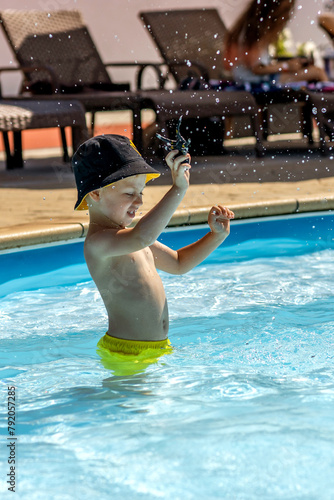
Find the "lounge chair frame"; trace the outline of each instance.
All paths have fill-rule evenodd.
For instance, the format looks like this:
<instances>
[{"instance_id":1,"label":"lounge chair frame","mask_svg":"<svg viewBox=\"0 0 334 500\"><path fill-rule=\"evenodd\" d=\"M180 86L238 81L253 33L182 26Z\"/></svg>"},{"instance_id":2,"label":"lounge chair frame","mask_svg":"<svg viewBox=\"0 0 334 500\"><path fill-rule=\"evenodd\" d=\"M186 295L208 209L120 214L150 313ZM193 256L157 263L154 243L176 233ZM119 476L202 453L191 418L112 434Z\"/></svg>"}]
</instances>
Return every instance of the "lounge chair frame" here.
<instances>
[{"instance_id":1,"label":"lounge chair frame","mask_svg":"<svg viewBox=\"0 0 334 500\"><path fill-rule=\"evenodd\" d=\"M161 56L179 86L188 77L199 78L202 83L222 81L233 83L231 75L226 72L223 62L223 55L227 30L217 10L212 8L204 8L200 9L187 9L159 11L149 11L141 12L139 16L160 52ZM305 107L304 94L292 89L263 92L254 92L250 90L254 97L258 107L262 137L266 140L269 134L269 123L270 107L279 104L298 104L301 111L301 116L298 128L308 137L309 143L312 143L312 126L311 117L307 116L308 106ZM218 94L223 95L224 91Z\"/></svg>"},{"instance_id":2,"label":"lounge chair frame","mask_svg":"<svg viewBox=\"0 0 334 500\"><path fill-rule=\"evenodd\" d=\"M141 98L146 97L145 104L156 110L158 127L168 131L168 122L172 117L175 121L181 113L186 117L200 120L214 118L223 124L226 118L241 115L249 116L253 133L256 138L256 154L261 157L264 153L258 117L258 110L255 100L249 92L232 91L228 92L221 92L210 89L207 83L214 81L218 82L228 78L223 67L222 51L226 29L216 9L182 9L163 11L150 11L140 12L139 16L145 27L153 39L159 50L164 63L169 68L162 79L165 83L170 79L171 74L178 87L188 80L194 79L200 88L181 91L176 89L169 95L167 90L159 95L145 95L141 91ZM219 139L222 145L221 151L223 151L223 132L225 127L221 126L222 135Z\"/></svg>"},{"instance_id":3,"label":"lounge chair frame","mask_svg":"<svg viewBox=\"0 0 334 500\"><path fill-rule=\"evenodd\" d=\"M23 168L22 145L22 130L45 128L61 128L65 136L65 127L70 127L72 132L72 144L74 149L78 147L81 143L88 138L84 108L79 102L75 101L70 102L66 101L59 102L52 100L28 100L0 99L0 132L2 132L6 155L6 165L7 169ZM11 150L8 133L13 133L13 150ZM64 150L63 160L68 162L69 158L67 147Z\"/></svg>"},{"instance_id":4,"label":"lounge chair frame","mask_svg":"<svg viewBox=\"0 0 334 500\"><path fill-rule=\"evenodd\" d=\"M131 110L133 122L134 139L140 147L141 139L141 125L140 110L137 93L130 90L130 83L114 83L111 79L107 69L111 67L132 67L137 69L137 85L141 85L144 70L149 67L155 71L158 83L161 79L160 65L149 62L129 62L103 63L93 40L80 12L75 10L39 11L35 10L27 11L13 10L9 9L0 12L0 23L19 65L16 69L22 70L24 77L20 94L29 98L35 95L39 98L75 100L80 101L87 112L91 113L90 135L94 135L95 113L102 111Z\"/></svg>"}]
</instances>

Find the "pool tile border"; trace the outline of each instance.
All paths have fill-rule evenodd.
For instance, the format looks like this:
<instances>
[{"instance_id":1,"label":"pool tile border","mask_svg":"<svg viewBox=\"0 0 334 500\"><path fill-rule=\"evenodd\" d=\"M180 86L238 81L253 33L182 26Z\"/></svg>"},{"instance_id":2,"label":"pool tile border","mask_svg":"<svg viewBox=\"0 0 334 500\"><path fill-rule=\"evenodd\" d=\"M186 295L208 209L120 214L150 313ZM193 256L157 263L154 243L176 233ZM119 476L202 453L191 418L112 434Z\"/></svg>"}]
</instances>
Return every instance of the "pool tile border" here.
<instances>
[{"instance_id":1,"label":"pool tile border","mask_svg":"<svg viewBox=\"0 0 334 500\"><path fill-rule=\"evenodd\" d=\"M88 229L88 223L73 222L65 223L40 223L36 223L4 228L0 229L0 251L34 245L63 241L85 237ZM307 212L334 210L334 195L330 195L326 197L316 197L312 196L302 197L298 199L288 199L265 201L253 203L241 204L229 204L229 208L235 212L235 219L245 219L249 218L291 214ZM170 227L206 223L210 207L203 206L189 209L181 209L176 212L168 225ZM135 219L134 223L139 220Z\"/></svg>"}]
</instances>

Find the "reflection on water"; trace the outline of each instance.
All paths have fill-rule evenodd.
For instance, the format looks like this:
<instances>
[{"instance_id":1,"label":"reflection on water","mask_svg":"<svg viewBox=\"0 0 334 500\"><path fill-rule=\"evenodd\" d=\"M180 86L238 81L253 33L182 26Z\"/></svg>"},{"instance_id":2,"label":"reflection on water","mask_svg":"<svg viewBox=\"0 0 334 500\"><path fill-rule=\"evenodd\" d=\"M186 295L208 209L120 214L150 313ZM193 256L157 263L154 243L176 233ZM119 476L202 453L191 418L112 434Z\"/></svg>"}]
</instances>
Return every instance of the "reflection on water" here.
<instances>
[{"instance_id":1,"label":"reflection on water","mask_svg":"<svg viewBox=\"0 0 334 500\"><path fill-rule=\"evenodd\" d=\"M19 499L62 498L71 499L79 495L82 499L231 498L330 498L328 491L333 491L334 441L333 407L334 399L333 338L334 250L302 255L254 259L237 263L219 263L219 254L215 256L216 263L202 265L183 277L162 275L168 297L171 320L170 338L174 348L170 355L162 357L143 372L130 376L115 376L102 365L96 351L96 343L105 332L107 319L102 303L91 281L76 285L16 293L3 299L1 306L1 324L2 380L16 386L18 401ZM1 406L1 421L5 423L6 407L3 399Z\"/></svg>"}]
</instances>

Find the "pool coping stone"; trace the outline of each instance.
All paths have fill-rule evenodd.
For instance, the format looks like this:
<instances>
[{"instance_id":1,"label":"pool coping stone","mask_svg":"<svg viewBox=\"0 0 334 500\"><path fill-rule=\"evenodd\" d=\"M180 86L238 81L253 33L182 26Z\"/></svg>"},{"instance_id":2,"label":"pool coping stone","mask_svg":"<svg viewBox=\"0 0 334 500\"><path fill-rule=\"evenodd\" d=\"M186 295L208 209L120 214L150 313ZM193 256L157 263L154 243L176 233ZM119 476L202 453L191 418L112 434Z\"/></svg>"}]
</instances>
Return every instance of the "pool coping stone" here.
<instances>
[{"instance_id":1,"label":"pool coping stone","mask_svg":"<svg viewBox=\"0 0 334 500\"><path fill-rule=\"evenodd\" d=\"M0 251L5 250L40 244L44 244L81 238L86 236L88 228L88 222L37 222L18 225L11 227L0 228ZM242 219L280 215L294 214L298 213L320 211L334 210L334 195L325 196L305 196L298 198L290 198L241 204L229 204L229 208L235 212L235 219ZM201 207L191 207L188 209L181 209L177 210L169 222L168 227L206 223L211 206L203 206ZM137 217L134 221L134 224L141 218Z\"/></svg>"}]
</instances>

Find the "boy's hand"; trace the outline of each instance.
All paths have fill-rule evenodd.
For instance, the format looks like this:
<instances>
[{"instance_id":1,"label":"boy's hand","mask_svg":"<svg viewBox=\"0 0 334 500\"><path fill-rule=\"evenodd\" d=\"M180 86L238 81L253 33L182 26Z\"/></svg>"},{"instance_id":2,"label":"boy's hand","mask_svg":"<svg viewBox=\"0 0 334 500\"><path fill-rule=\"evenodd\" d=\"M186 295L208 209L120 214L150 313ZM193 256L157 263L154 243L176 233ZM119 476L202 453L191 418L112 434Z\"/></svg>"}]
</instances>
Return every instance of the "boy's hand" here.
<instances>
[{"instance_id":1,"label":"boy's hand","mask_svg":"<svg viewBox=\"0 0 334 500\"><path fill-rule=\"evenodd\" d=\"M167 164L171 170L173 182L174 185L181 189L185 189L186 190L189 186L190 173L189 170L192 166L188 163L184 163L188 157L190 162L190 154L178 156L180 151L176 150L171 150L167 155L165 159Z\"/></svg>"},{"instance_id":2,"label":"boy's hand","mask_svg":"<svg viewBox=\"0 0 334 500\"><path fill-rule=\"evenodd\" d=\"M227 235L230 233L230 219L234 219L234 214L232 211L225 207L219 205L217 206L213 206L210 211L208 219L208 223L212 232L215 233L223 233Z\"/></svg>"}]
</instances>

